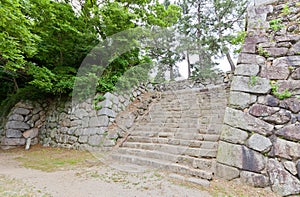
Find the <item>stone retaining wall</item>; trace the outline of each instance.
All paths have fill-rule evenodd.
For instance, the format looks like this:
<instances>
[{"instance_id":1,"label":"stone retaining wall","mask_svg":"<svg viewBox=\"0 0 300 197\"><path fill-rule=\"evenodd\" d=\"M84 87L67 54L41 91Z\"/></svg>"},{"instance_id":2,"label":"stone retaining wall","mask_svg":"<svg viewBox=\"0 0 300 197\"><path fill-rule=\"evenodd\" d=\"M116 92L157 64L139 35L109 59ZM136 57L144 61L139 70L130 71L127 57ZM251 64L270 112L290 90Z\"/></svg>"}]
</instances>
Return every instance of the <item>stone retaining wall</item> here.
<instances>
[{"instance_id":1,"label":"stone retaining wall","mask_svg":"<svg viewBox=\"0 0 300 197\"><path fill-rule=\"evenodd\" d=\"M107 93L102 96L97 94L94 100L90 99L73 106L70 98L59 99L46 101L41 101L42 105L38 102L22 101L17 104L12 110L4 127L4 136L1 141L2 147L10 147L24 145L26 140L25 138L28 132L38 131L32 138L32 144L39 142L46 146L80 149L87 149L93 147L111 147L116 145L117 139L124 137L124 133L128 131L136 120L147 112L151 103L156 101L157 93L163 91L211 87L215 84L228 84L228 75L219 75L220 78L209 83L205 82L186 80L162 84L152 85L151 83L143 84L125 93Z\"/></svg>"},{"instance_id":2,"label":"stone retaining wall","mask_svg":"<svg viewBox=\"0 0 300 197\"><path fill-rule=\"evenodd\" d=\"M257 6L248 9L248 32L242 52L239 57L237 67L232 82L229 103L225 113L224 123L218 150L216 174L228 180L238 179L255 187L270 187L275 192L283 196L300 194L300 77L300 6L299 2L292 0L288 1L276 1L276 3Z\"/></svg>"}]
</instances>

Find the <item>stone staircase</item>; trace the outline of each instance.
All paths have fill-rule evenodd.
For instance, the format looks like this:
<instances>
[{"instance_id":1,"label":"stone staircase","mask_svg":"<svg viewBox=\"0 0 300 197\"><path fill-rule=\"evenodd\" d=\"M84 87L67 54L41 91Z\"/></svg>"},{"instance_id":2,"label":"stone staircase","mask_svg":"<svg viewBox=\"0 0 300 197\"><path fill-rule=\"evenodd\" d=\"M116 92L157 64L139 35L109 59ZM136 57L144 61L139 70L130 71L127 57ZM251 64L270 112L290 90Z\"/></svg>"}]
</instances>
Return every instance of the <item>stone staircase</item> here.
<instances>
[{"instance_id":1,"label":"stone staircase","mask_svg":"<svg viewBox=\"0 0 300 197\"><path fill-rule=\"evenodd\" d=\"M160 101L152 105L147 115L140 121L135 123L127 140L112 156L116 160L128 163L149 166L184 175L184 177L190 177L206 180L212 180L215 166L218 144L225 108L227 101L226 90L224 86L218 86L213 88L203 89L196 89L162 92Z\"/></svg>"}]
</instances>

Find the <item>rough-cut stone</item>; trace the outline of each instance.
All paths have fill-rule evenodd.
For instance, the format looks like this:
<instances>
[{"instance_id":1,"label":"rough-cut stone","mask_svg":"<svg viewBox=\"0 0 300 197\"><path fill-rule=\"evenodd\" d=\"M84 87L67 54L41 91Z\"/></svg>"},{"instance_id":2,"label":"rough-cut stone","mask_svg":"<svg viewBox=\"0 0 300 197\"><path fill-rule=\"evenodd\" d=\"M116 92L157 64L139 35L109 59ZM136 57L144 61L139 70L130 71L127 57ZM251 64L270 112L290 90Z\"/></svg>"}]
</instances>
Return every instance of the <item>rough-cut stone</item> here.
<instances>
[{"instance_id":1,"label":"rough-cut stone","mask_svg":"<svg viewBox=\"0 0 300 197\"><path fill-rule=\"evenodd\" d=\"M92 135L94 136L90 136L88 139L88 144L92 146L100 146L101 145L102 137L98 135Z\"/></svg>"},{"instance_id":2,"label":"rough-cut stone","mask_svg":"<svg viewBox=\"0 0 300 197\"><path fill-rule=\"evenodd\" d=\"M230 126L238 128L252 132L255 132L263 135L272 134L272 129L273 131L274 126L263 121L250 115L247 113L237 110L229 108L226 108L224 120L224 123L230 125Z\"/></svg>"},{"instance_id":3,"label":"rough-cut stone","mask_svg":"<svg viewBox=\"0 0 300 197\"><path fill-rule=\"evenodd\" d=\"M259 65L253 64L240 64L238 65L237 66L235 71L235 75L250 76L256 76L259 72Z\"/></svg>"},{"instance_id":4,"label":"rough-cut stone","mask_svg":"<svg viewBox=\"0 0 300 197\"><path fill-rule=\"evenodd\" d=\"M103 144L104 147L112 147L116 145L116 141L114 140L112 140L106 139Z\"/></svg>"},{"instance_id":5,"label":"rough-cut stone","mask_svg":"<svg viewBox=\"0 0 300 197\"><path fill-rule=\"evenodd\" d=\"M260 75L261 77L273 80L283 80L287 79L290 73L290 71L288 67L288 65L284 64L280 63L282 64L277 65L273 65L269 66L267 65L262 67Z\"/></svg>"},{"instance_id":6,"label":"rough-cut stone","mask_svg":"<svg viewBox=\"0 0 300 197\"><path fill-rule=\"evenodd\" d=\"M291 78L295 80L300 80L300 68L298 68L292 73Z\"/></svg>"},{"instance_id":7,"label":"rough-cut stone","mask_svg":"<svg viewBox=\"0 0 300 197\"><path fill-rule=\"evenodd\" d=\"M281 129L277 131L276 132L277 135L281 136L286 139L298 141L300 140L300 124L294 124L286 126Z\"/></svg>"},{"instance_id":8,"label":"rough-cut stone","mask_svg":"<svg viewBox=\"0 0 300 197\"><path fill-rule=\"evenodd\" d=\"M258 103L266 105L271 107L275 107L279 106L280 102L279 99L278 99L271 95L266 95L268 96L260 96L258 99Z\"/></svg>"},{"instance_id":9,"label":"rough-cut stone","mask_svg":"<svg viewBox=\"0 0 300 197\"><path fill-rule=\"evenodd\" d=\"M270 56L275 57L280 57L285 56L288 52L288 48L281 48L275 47L277 48L267 48L263 49L266 50L266 51Z\"/></svg>"},{"instance_id":10,"label":"rough-cut stone","mask_svg":"<svg viewBox=\"0 0 300 197\"><path fill-rule=\"evenodd\" d=\"M17 138L22 137L22 132L19 130L7 129L5 133L6 137L11 138Z\"/></svg>"},{"instance_id":11,"label":"rough-cut stone","mask_svg":"<svg viewBox=\"0 0 300 197\"><path fill-rule=\"evenodd\" d=\"M296 175L297 173L297 169L295 163L290 161L284 161L283 164L286 170L287 169L291 174Z\"/></svg>"},{"instance_id":12,"label":"rough-cut stone","mask_svg":"<svg viewBox=\"0 0 300 197\"><path fill-rule=\"evenodd\" d=\"M26 138L3 138L1 144L1 145L6 146L18 146L25 145L26 140L24 139Z\"/></svg>"},{"instance_id":13,"label":"rough-cut stone","mask_svg":"<svg viewBox=\"0 0 300 197\"><path fill-rule=\"evenodd\" d=\"M90 118L89 122L89 126L92 127L104 127L108 126L109 120L110 119L106 116L101 116L99 117L94 117Z\"/></svg>"},{"instance_id":14,"label":"rough-cut stone","mask_svg":"<svg viewBox=\"0 0 300 197\"><path fill-rule=\"evenodd\" d=\"M255 44L259 43L268 42L269 40L270 39L266 36L247 36L245 39L245 44Z\"/></svg>"},{"instance_id":15,"label":"rough-cut stone","mask_svg":"<svg viewBox=\"0 0 300 197\"><path fill-rule=\"evenodd\" d=\"M101 116L101 115L105 115L109 117L114 117L112 118L116 117L116 113L112 110L107 108L103 108L96 113Z\"/></svg>"},{"instance_id":16,"label":"rough-cut stone","mask_svg":"<svg viewBox=\"0 0 300 197\"><path fill-rule=\"evenodd\" d=\"M260 152L265 152L269 151L272 145L271 140L261 135L257 134L253 134L249 139L247 142L249 148L256 150Z\"/></svg>"},{"instance_id":17,"label":"rough-cut stone","mask_svg":"<svg viewBox=\"0 0 300 197\"><path fill-rule=\"evenodd\" d=\"M238 129L225 125L224 126L223 124L222 131L220 138L221 140L233 143L240 144L244 144L246 140L248 137L248 133L242 130Z\"/></svg>"},{"instance_id":18,"label":"rough-cut stone","mask_svg":"<svg viewBox=\"0 0 300 197\"><path fill-rule=\"evenodd\" d=\"M287 90L292 93L295 94L300 94L300 88L299 81L297 80L286 80L284 81L278 81L278 87L279 85L278 92L280 93L285 92L283 91Z\"/></svg>"},{"instance_id":19,"label":"rough-cut stone","mask_svg":"<svg viewBox=\"0 0 300 197\"><path fill-rule=\"evenodd\" d=\"M243 45L242 50L241 52L244 53L250 53L254 54L256 51L256 44L250 43L252 44L249 43L247 43Z\"/></svg>"},{"instance_id":20,"label":"rough-cut stone","mask_svg":"<svg viewBox=\"0 0 300 197\"><path fill-rule=\"evenodd\" d=\"M290 173L286 171L280 162L274 159L270 159L267 164L267 171L269 175L270 179L271 187L273 191L283 196L286 196L300 193L300 180L290 174Z\"/></svg>"},{"instance_id":21,"label":"rough-cut stone","mask_svg":"<svg viewBox=\"0 0 300 197\"><path fill-rule=\"evenodd\" d=\"M250 77L235 76L233 79L231 86L231 90L234 91L248 92L251 93L265 94L269 92L270 92L271 88L270 82L269 80L264 78L256 77L253 79Z\"/></svg>"},{"instance_id":22,"label":"rough-cut stone","mask_svg":"<svg viewBox=\"0 0 300 197\"><path fill-rule=\"evenodd\" d=\"M229 104L235 108L241 109L245 109L245 108L249 107L249 105L255 102L257 98L255 95L247 94L249 93L239 92L232 92L230 93Z\"/></svg>"},{"instance_id":23,"label":"rough-cut stone","mask_svg":"<svg viewBox=\"0 0 300 197\"><path fill-rule=\"evenodd\" d=\"M8 119L10 121L20 121L20 122L24 121L24 117L22 115L16 114L11 115Z\"/></svg>"},{"instance_id":24,"label":"rough-cut stone","mask_svg":"<svg viewBox=\"0 0 300 197\"><path fill-rule=\"evenodd\" d=\"M78 142L82 143L86 143L88 140L88 136L81 136L78 138Z\"/></svg>"},{"instance_id":25,"label":"rough-cut stone","mask_svg":"<svg viewBox=\"0 0 300 197\"><path fill-rule=\"evenodd\" d=\"M273 114L269 116L263 118L263 120L264 120L271 123L278 124L282 125L288 123L291 119L291 114L288 112L284 110L280 110L280 111Z\"/></svg>"},{"instance_id":26,"label":"rough-cut stone","mask_svg":"<svg viewBox=\"0 0 300 197\"><path fill-rule=\"evenodd\" d=\"M270 184L268 177L261 174L246 171L242 171L240 174L241 181L251 186L255 187L259 187L263 188L269 186Z\"/></svg>"},{"instance_id":27,"label":"rough-cut stone","mask_svg":"<svg viewBox=\"0 0 300 197\"><path fill-rule=\"evenodd\" d=\"M252 54L241 53L238 58L238 62L236 63L241 64L254 64L263 65L265 63L266 59L263 57L258 55Z\"/></svg>"},{"instance_id":28,"label":"rough-cut stone","mask_svg":"<svg viewBox=\"0 0 300 197\"><path fill-rule=\"evenodd\" d=\"M257 172L259 172L264 169L265 165L265 158L260 154L244 146L231 144L221 141L219 144L217 157L217 161L220 163L231 166L236 167L240 169Z\"/></svg>"},{"instance_id":29,"label":"rough-cut stone","mask_svg":"<svg viewBox=\"0 0 300 197\"><path fill-rule=\"evenodd\" d=\"M296 54L300 52L300 41L299 41L293 45L289 50L289 54L295 55Z\"/></svg>"},{"instance_id":30,"label":"rough-cut stone","mask_svg":"<svg viewBox=\"0 0 300 197\"><path fill-rule=\"evenodd\" d=\"M24 132L23 135L24 138L33 138L37 136L39 131L38 128L33 128L31 129L30 129Z\"/></svg>"},{"instance_id":31,"label":"rough-cut stone","mask_svg":"<svg viewBox=\"0 0 300 197\"><path fill-rule=\"evenodd\" d=\"M296 113L300 112L300 99L296 98L290 98L283 100L281 104L281 105L290 110L294 113ZM300 87L300 84L299 85Z\"/></svg>"},{"instance_id":32,"label":"rough-cut stone","mask_svg":"<svg viewBox=\"0 0 300 197\"><path fill-rule=\"evenodd\" d=\"M30 110L23 108L16 108L13 112L13 114L28 115L30 112Z\"/></svg>"},{"instance_id":33,"label":"rough-cut stone","mask_svg":"<svg viewBox=\"0 0 300 197\"><path fill-rule=\"evenodd\" d=\"M30 128L29 125L23 122L17 121L8 121L6 125L6 128L9 129L21 130L22 131L26 130Z\"/></svg>"},{"instance_id":34,"label":"rough-cut stone","mask_svg":"<svg viewBox=\"0 0 300 197\"><path fill-rule=\"evenodd\" d=\"M274 60L273 63L274 64L276 65L280 63L284 63L290 66L296 67L300 67L300 57L298 54L297 56L293 56L281 57Z\"/></svg>"},{"instance_id":35,"label":"rough-cut stone","mask_svg":"<svg viewBox=\"0 0 300 197\"><path fill-rule=\"evenodd\" d=\"M278 107L276 108L271 107L259 104L255 104L252 106L251 107L249 111L250 114L257 117L262 117L269 116L279 111L280 109Z\"/></svg>"},{"instance_id":36,"label":"rough-cut stone","mask_svg":"<svg viewBox=\"0 0 300 197\"><path fill-rule=\"evenodd\" d=\"M76 109L74 113L74 115L80 119L82 119L84 117L88 116L88 113L83 109Z\"/></svg>"},{"instance_id":37,"label":"rough-cut stone","mask_svg":"<svg viewBox=\"0 0 300 197\"><path fill-rule=\"evenodd\" d=\"M291 160L291 159L296 158L300 158L300 144L295 142L293 142L278 138L276 138L273 143L273 148L271 152L273 155Z\"/></svg>"},{"instance_id":38,"label":"rough-cut stone","mask_svg":"<svg viewBox=\"0 0 300 197\"><path fill-rule=\"evenodd\" d=\"M233 167L228 166L218 163L216 165L216 176L217 176L224 179L229 180L235 179L235 178L239 177L239 173L240 174L238 169Z\"/></svg>"},{"instance_id":39,"label":"rough-cut stone","mask_svg":"<svg viewBox=\"0 0 300 197\"><path fill-rule=\"evenodd\" d=\"M98 104L97 105L97 106L101 106L103 108L107 108L111 109L113 104L111 100L107 99L103 101Z\"/></svg>"}]
</instances>

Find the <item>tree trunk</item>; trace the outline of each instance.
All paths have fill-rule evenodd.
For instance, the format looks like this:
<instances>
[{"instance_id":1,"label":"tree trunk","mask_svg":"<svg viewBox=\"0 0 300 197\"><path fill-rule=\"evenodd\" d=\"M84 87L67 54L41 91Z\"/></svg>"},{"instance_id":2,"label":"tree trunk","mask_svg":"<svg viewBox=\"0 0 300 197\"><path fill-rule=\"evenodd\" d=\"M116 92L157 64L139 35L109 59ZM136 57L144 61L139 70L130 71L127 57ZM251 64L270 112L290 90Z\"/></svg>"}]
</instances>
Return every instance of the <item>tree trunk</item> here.
<instances>
[{"instance_id":1,"label":"tree trunk","mask_svg":"<svg viewBox=\"0 0 300 197\"><path fill-rule=\"evenodd\" d=\"M229 52L226 52L226 57L229 63L231 68L231 72L234 72L235 70L235 66L233 61Z\"/></svg>"},{"instance_id":2,"label":"tree trunk","mask_svg":"<svg viewBox=\"0 0 300 197\"><path fill-rule=\"evenodd\" d=\"M189 54L190 56L189 51L187 51L187 57L188 71L188 78L192 77L191 76L191 66L190 59Z\"/></svg>"},{"instance_id":3,"label":"tree trunk","mask_svg":"<svg viewBox=\"0 0 300 197\"><path fill-rule=\"evenodd\" d=\"M170 73L170 80L173 81L174 81L174 74L173 65L169 65Z\"/></svg>"}]
</instances>

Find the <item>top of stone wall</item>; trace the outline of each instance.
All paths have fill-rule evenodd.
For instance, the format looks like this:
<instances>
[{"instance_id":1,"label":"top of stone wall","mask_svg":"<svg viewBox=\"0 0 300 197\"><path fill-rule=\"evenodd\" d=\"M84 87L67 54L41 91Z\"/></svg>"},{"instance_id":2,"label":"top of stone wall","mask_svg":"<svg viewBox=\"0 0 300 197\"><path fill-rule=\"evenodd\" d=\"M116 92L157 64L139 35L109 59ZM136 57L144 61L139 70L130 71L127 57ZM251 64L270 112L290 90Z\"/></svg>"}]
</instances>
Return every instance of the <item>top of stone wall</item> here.
<instances>
[{"instance_id":1,"label":"top of stone wall","mask_svg":"<svg viewBox=\"0 0 300 197\"><path fill-rule=\"evenodd\" d=\"M279 1L277 0L253 0L250 2L253 2L254 6L264 5L273 3Z\"/></svg>"}]
</instances>

